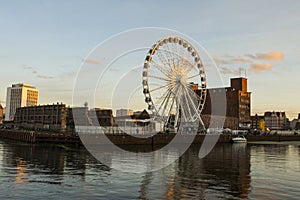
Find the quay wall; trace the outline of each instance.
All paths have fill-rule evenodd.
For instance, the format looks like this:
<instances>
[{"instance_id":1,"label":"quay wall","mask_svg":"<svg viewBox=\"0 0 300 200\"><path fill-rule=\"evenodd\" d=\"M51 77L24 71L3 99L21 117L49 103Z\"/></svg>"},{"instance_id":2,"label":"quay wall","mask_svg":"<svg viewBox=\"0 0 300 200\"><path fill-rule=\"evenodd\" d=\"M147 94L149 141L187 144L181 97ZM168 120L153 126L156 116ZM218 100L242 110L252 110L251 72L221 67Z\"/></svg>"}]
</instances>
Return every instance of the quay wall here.
<instances>
[{"instance_id":1,"label":"quay wall","mask_svg":"<svg viewBox=\"0 0 300 200\"><path fill-rule=\"evenodd\" d=\"M36 134L33 132L14 131L8 130L0 130L0 138L15 140L20 141L32 143L34 143L36 142L35 137Z\"/></svg>"},{"instance_id":2,"label":"quay wall","mask_svg":"<svg viewBox=\"0 0 300 200\"><path fill-rule=\"evenodd\" d=\"M11 130L7 130L3 129L5 130L0 130L0 138L13 140L31 143L45 142L54 143L74 143L79 144L80 142L79 136L74 134L58 133L49 133L37 132L29 131Z\"/></svg>"},{"instance_id":3,"label":"quay wall","mask_svg":"<svg viewBox=\"0 0 300 200\"><path fill-rule=\"evenodd\" d=\"M80 134L80 137L76 134L66 133L53 133L33 132L29 132L17 130L0 130L0 138L8 139L26 142L33 143L47 142L50 143L71 143L80 144L82 140L84 144L108 144L107 138L113 143L117 145L163 145L167 144L171 142L175 135L176 134L157 134L151 137L144 138L131 136L126 134L109 134L105 135L95 134ZM246 135L248 142L271 141L277 142L288 141L300 141L300 135L276 135L262 136ZM202 143L206 137L207 138L214 136L212 135L195 135L188 136L188 135L184 137L194 137L193 143ZM228 143L233 136L226 134L221 134L218 139L218 143Z\"/></svg>"},{"instance_id":4,"label":"quay wall","mask_svg":"<svg viewBox=\"0 0 300 200\"><path fill-rule=\"evenodd\" d=\"M259 136L252 135L249 135L245 136L248 142L252 142L265 141L284 142L282 141L300 141L300 135L273 135L263 136L257 135Z\"/></svg>"}]
</instances>

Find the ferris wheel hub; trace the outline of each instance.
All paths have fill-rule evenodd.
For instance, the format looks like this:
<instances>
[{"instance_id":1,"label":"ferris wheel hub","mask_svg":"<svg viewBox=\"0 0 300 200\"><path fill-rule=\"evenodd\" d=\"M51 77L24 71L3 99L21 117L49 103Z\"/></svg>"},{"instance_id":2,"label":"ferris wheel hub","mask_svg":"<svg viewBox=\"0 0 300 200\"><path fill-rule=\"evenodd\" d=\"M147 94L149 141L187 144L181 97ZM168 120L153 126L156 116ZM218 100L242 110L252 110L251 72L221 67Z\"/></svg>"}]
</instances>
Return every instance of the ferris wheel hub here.
<instances>
[{"instance_id":1,"label":"ferris wheel hub","mask_svg":"<svg viewBox=\"0 0 300 200\"><path fill-rule=\"evenodd\" d=\"M177 75L176 80L177 81L175 81L177 86L184 85L186 84L186 79L184 75Z\"/></svg>"}]
</instances>

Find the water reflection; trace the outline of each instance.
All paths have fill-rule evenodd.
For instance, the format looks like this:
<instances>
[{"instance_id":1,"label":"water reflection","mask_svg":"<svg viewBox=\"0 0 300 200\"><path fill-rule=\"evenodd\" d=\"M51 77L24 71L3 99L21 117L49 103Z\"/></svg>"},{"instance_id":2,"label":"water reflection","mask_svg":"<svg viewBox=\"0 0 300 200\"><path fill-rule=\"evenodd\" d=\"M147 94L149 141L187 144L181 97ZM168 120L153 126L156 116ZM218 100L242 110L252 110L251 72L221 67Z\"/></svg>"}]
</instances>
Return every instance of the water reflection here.
<instances>
[{"instance_id":1,"label":"water reflection","mask_svg":"<svg viewBox=\"0 0 300 200\"><path fill-rule=\"evenodd\" d=\"M266 198L287 197L291 199L299 194L300 188L298 177L300 171L299 146L295 145L263 144L219 144L203 159L198 159L199 145L191 146L187 152L174 163L161 170L142 174L134 174L113 170L103 165L96 160L82 147L74 146L37 144L33 145L0 140L0 175L1 183L6 187L0 187L0 199L13 199L25 196L31 199L39 199L49 195L54 198L67 199L73 198L78 199L184 199L244 199L252 198L257 199Z\"/></svg>"},{"instance_id":2,"label":"water reflection","mask_svg":"<svg viewBox=\"0 0 300 200\"><path fill-rule=\"evenodd\" d=\"M251 198L258 199L256 198L265 199L299 199L300 188L299 175L300 170L299 147L299 143L294 145L286 143L271 143L269 144L256 144L252 145L251 152L251 173L252 181L254 186L250 195Z\"/></svg>"},{"instance_id":3,"label":"water reflection","mask_svg":"<svg viewBox=\"0 0 300 200\"><path fill-rule=\"evenodd\" d=\"M19 160L17 163L17 169L16 167L17 175L15 179L17 183L20 182L26 182L30 181L28 179L28 175L26 167L26 161Z\"/></svg>"},{"instance_id":4,"label":"water reflection","mask_svg":"<svg viewBox=\"0 0 300 200\"><path fill-rule=\"evenodd\" d=\"M245 197L249 194L250 179L249 175L250 169L249 154L249 150L246 145L229 145L217 145L211 153L208 156L201 160L198 159L198 147L191 148L184 156L180 158L176 167L176 178L174 182L175 191L174 197L179 196L183 198L190 197L201 199L215 196L215 194L211 194L211 191L220 191L220 197L231 196Z\"/></svg>"}]
</instances>

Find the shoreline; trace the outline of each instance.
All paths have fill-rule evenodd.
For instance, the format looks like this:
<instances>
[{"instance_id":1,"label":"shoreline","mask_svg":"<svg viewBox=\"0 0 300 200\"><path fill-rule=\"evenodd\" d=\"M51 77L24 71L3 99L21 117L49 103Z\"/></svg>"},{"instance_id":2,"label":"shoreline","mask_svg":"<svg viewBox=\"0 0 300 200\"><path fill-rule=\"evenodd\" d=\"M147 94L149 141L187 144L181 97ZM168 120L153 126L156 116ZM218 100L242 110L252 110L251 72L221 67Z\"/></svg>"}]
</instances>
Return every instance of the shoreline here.
<instances>
[{"instance_id":1,"label":"shoreline","mask_svg":"<svg viewBox=\"0 0 300 200\"><path fill-rule=\"evenodd\" d=\"M170 143L176 134L158 134L151 137L143 138L139 137L135 137L131 135L125 134L111 134L103 135L93 134L79 135L72 133L49 133L29 131L13 130L0 130L0 138L13 140L30 143L59 143L78 144L82 144L82 140L84 140L84 143L95 144L108 144L107 138L113 143L117 145L164 145ZM266 141L273 142L296 141L300 141L300 135L246 135L247 142L262 142ZM206 136L213 136L211 135L198 134L196 135L186 135L185 138L194 137L193 142L195 144L202 143ZM218 143L229 143L231 138L235 135L225 134L221 134L218 139Z\"/></svg>"}]
</instances>

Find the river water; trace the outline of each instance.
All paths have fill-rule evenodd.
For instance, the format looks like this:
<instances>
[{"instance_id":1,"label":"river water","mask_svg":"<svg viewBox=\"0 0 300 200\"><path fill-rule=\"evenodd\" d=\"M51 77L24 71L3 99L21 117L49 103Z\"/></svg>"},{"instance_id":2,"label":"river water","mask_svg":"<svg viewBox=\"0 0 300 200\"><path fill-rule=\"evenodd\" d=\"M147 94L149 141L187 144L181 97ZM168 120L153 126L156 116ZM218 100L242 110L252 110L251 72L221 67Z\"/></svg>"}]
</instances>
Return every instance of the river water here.
<instances>
[{"instance_id":1,"label":"river water","mask_svg":"<svg viewBox=\"0 0 300 200\"><path fill-rule=\"evenodd\" d=\"M96 160L82 147L62 145L38 144L29 144L0 139L0 199L299 199L300 193L300 142L277 143L219 144L203 159L198 158L199 147L195 146L190 147L186 153L174 163L158 171L141 174L128 173L110 169Z\"/></svg>"}]
</instances>

